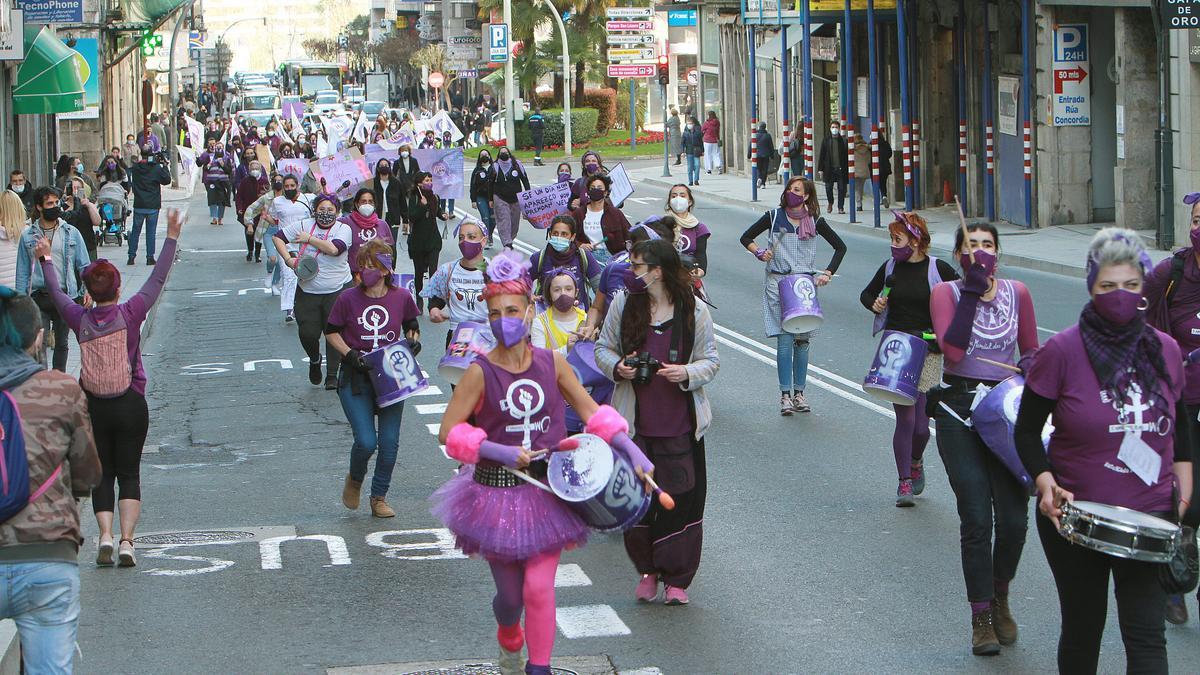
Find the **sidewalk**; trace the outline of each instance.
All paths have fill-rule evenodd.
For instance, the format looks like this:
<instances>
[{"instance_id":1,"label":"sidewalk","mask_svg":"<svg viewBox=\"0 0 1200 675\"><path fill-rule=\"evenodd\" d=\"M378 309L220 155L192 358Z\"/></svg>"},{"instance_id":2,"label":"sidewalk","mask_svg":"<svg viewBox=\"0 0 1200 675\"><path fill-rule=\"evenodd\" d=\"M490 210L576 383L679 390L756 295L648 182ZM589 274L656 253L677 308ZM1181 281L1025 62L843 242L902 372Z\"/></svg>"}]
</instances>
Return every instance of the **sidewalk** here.
<instances>
[{"instance_id":1,"label":"sidewalk","mask_svg":"<svg viewBox=\"0 0 1200 675\"><path fill-rule=\"evenodd\" d=\"M1004 264L1030 269L1079 277L1085 276L1086 250L1092 237L1104 224L1054 226L1032 230L997 222L997 228L1001 235L1001 254ZM750 209L769 209L777 205L782 186L777 183L769 183L767 187L759 190L759 202L751 202L751 183L750 178L731 174L717 175L702 174L697 196L730 205ZM954 236L960 224L954 206L921 209L917 212L928 222L935 253L942 257L953 248ZM868 211L855 214L859 222L849 223L850 214L824 213L826 220L836 228L888 238L886 226L894 219L889 209L881 209L879 230L874 227L873 201L868 189L863 198ZM661 165L648 168L631 168L628 173L634 185L643 184L666 190L672 185L686 181L685 166L671 166L672 177L663 177ZM1154 262L1169 257L1170 252L1153 249L1154 230L1140 232ZM821 206L825 210L824 185L818 183ZM902 209L902 204L893 203L893 207Z\"/></svg>"}]
</instances>

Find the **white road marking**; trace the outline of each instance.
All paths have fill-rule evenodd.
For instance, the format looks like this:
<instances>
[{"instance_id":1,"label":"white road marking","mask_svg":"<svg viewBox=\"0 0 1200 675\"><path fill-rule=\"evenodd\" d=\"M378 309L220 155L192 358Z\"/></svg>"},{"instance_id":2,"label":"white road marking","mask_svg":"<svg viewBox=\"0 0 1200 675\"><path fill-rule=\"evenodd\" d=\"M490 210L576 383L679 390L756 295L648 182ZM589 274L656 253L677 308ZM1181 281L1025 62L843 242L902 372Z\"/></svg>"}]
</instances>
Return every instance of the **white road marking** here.
<instances>
[{"instance_id":1,"label":"white road marking","mask_svg":"<svg viewBox=\"0 0 1200 675\"><path fill-rule=\"evenodd\" d=\"M458 559L468 558L456 548L454 535L446 528L428 529L396 530L376 532L366 535L365 544L383 549L381 555L390 559L420 561ZM387 541L388 537L397 538L405 538L432 539L432 541L394 542Z\"/></svg>"},{"instance_id":2,"label":"white road marking","mask_svg":"<svg viewBox=\"0 0 1200 675\"><path fill-rule=\"evenodd\" d=\"M610 606L606 605L585 605L587 606L557 607L557 626L566 638L571 639L590 637L605 637L631 634L631 631Z\"/></svg>"},{"instance_id":3,"label":"white road marking","mask_svg":"<svg viewBox=\"0 0 1200 675\"><path fill-rule=\"evenodd\" d=\"M282 561L281 544L288 541L320 541L326 545L331 565L336 566L351 565L351 559L345 542L342 537L329 535L314 535L272 537L259 542L261 565L262 570L277 570L282 568Z\"/></svg>"},{"instance_id":4,"label":"white road marking","mask_svg":"<svg viewBox=\"0 0 1200 675\"><path fill-rule=\"evenodd\" d=\"M442 394L442 390L436 385L429 385L428 387L413 394L410 398L421 396L438 396Z\"/></svg>"},{"instance_id":5,"label":"white road marking","mask_svg":"<svg viewBox=\"0 0 1200 675\"><path fill-rule=\"evenodd\" d=\"M185 249L185 252L192 253L245 253L245 248L240 249L215 250L205 249Z\"/></svg>"},{"instance_id":6,"label":"white road marking","mask_svg":"<svg viewBox=\"0 0 1200 675\"><path fill-rule=\"evenodd\" d=\"M440 423L430 423L425 425L430 434L434 436L438 436L440 429Z\"/></svg>"},{"instance_id":7,"label":"white road marking","mask_svg":"<svg viewBox=\"0 0 1200 675\"><path fill-rule=\"evenodd\" d=\"M593 585L590 579L582 569L580 565L572 563L566 564L560 564L556 570L555 583L555 588L578 587L583 587Z\"/></svg>"},{"instance_id":8,"label":"white road marking","mask_svg":"<svg viewBox=\"0 0 1200 675\"><path fill-rule=\"evenodd\" d=\"M439 414L443 414L448 406L448 403L439 403L437 404L419 404L415 406L417 413L422 415Z\"/></svg>"},{"instance_id":9,"label":"white road marking","mask_svg":"<svg viewBox=\"0 0 1200 675\"><path fill-rule=\"evenodd\" d=\"M656 667L644 667L632 670L623 670L618 672L618 675L663 675L663 671Z\"/></svg>"}]
</instances>

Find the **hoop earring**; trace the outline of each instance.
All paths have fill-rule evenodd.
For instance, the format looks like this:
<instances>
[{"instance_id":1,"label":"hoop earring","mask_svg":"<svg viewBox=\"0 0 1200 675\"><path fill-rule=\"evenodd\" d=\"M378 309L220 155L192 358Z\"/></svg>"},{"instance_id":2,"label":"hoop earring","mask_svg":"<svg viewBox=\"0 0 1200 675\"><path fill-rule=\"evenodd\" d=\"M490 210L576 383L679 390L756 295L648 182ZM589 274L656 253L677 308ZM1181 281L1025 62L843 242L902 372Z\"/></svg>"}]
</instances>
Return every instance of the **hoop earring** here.
<instances>
[{"instance_id":1,"label":"hoop earring","mask_svg":"<svg viewBox=\"0 0 1200 675\"><path fill-rule=\"evenodd\" d=\"M1144 311L1148 310L1149 304L1148 300L1144 295L1141 299L1137 308L1140 311Z\"/></svg>"}]
</instances>

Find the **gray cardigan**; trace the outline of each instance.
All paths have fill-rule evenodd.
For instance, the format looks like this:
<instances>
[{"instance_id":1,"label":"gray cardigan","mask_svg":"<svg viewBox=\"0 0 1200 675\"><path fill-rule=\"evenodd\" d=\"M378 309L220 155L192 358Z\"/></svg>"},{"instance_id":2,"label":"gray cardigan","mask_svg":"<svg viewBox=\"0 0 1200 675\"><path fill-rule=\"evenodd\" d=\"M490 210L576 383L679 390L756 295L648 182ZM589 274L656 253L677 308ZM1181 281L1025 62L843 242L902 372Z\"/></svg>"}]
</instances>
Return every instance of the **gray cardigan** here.
<instances>
[{"instance_id":1,"label":"gray cardigan","mask_svg":"<svg viewBox=\"0 0 1200 675\"><path fill-rule=\"evenodd\" d=\"M720 366L711 316L704 302L697 302L694 314L695 332L690 364L685 365L689 375L688 381L680 384L681 389L692 392L695 415L695 437L698 441L704 436L712 421L711 407L703 387L714 379ZM629 380L615 378L615 368L619 360L624 358L621 348L621 319L628 293L620 293L613 299L595 349L596 362L599 369L616 382L611 404L630 424L629 436L635 435L636 402L633 383Z\"/></svg>"}]
</instances>

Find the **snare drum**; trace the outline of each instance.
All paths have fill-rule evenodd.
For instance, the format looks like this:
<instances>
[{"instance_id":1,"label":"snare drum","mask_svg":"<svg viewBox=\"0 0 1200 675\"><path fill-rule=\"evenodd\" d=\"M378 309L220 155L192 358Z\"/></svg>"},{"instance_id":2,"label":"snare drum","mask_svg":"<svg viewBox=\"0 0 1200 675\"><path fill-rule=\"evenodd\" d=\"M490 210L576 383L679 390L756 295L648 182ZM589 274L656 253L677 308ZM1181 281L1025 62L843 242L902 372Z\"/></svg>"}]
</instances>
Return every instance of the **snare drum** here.
<instances>
[{"instance_id":1,"label":"snare drum","mask_svg":"<svg viewBox=\"0 0 1200 675\"><path fill-rule=\"evenodd\" d=\"M1025 383L1023 376L1014 375L996 385L979 403L971 413L972 424L982 440L1007 469L1018 479L1026 489L1031 489L1033 481L1018 456L1013 435L1018 410Z\"/></svg>"},{"instance_id":2,"label":"snare drum","mask_svg":"<svg viewBox=\"0 0 1200 675\"><path fill-rule=\"evenodd\" d=\"M452 384L456 385L477 356L489 352L497 345L489 327L478 323L466 321L459 324L454 331L445 354L440 360L438 366L438 373Z\"/></svg>"},{"instance_id":3,"label":"snare drum","mask_svg":"<svg viewBox=\"0 0 1200 675\"><path fill-rule=\"evenodd\" d=\"M363 356L364 360L372 366L370 373L377 407L383 408L404 400L427 388L428 382L415 358L408 346L407 340L403 340L371 351Z\"/></svg>"},{"instance_id":4,"label":"snare drum","mask_svg":"<svg viewBox=\"0 0 1200 675\"><path fill-rule=\"evenodd\" d=\"M650 508L651 497L629 462L600 438L590 434L579 434L571 437L579 441L579 447L572 451L555 452L549 456L547 480L551 489L559 498L567 502L591 528L603 532L627 530L640 522Z\"/></svg>"},{"instance_id":5,"label":"snare drum","mask_svg":"<svg viewBox=\"0 0 1200 675\"><path fill-rule=\"evenodd\" d=\"M1179 526L1166 520L1127 508L1084 501L1077 501L1062 505L1059 533L1070 542L1096 551L1123 558L1154 563L1166 563L1172 559L1181 540L1182 531Z\"/></svg>"},{"instance_id":6,"label":"snare drum","mask_svg":"<svg viewBox=\"0 0 1200 675\"><path fill-rule=\"evenodd\" d=\"M871 367L863 381L862 388L868 393L897 405L913 405L919 394L918 387L928 348L922 339L899 331L886 331L883 335Z\"/></svg>"},{"instance_id":7,"label":"snare drum","mask_svg":"<svg viewBox=\"0 0 1200 675\"><path fill-rule=\"evenodd\" d=\"M823 317L817 296L816 287L811 276L804 274L792 274L779 279L778 285L781 308L781 324L784 331L798 335L816 330L823 322Z\"/></svg>"}]
</instances>

